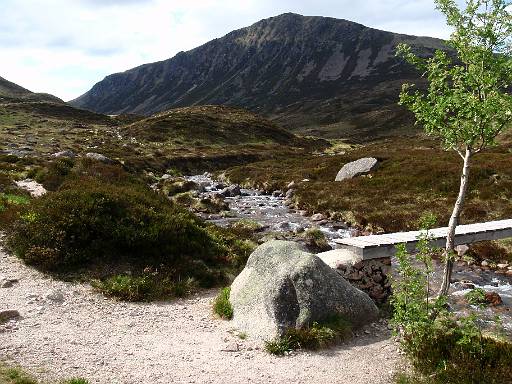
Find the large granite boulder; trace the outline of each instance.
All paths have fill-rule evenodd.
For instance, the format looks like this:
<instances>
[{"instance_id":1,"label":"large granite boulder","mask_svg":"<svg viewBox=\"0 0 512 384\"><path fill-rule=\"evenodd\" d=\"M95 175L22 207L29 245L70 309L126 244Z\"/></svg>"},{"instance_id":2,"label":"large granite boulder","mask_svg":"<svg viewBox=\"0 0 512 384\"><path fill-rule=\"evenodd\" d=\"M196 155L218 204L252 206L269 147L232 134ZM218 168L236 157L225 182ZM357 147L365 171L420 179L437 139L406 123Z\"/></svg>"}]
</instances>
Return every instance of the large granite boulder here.
<instances>
[{"instance_id":1,"label":"large granite boulder","mask_svg":"<svg viewBox=\"0 0 512 384\"><path fill-rule=\"evenodd\" d=\"M255 338L268 339L283 335L286 329L293 327L300 328L305 327L316 321L320 322L334 315L339 315L350 322L356 327L375 320L378 316L378 309L368 295L352 286L336 272L315 255L308 253L297 243L285 241L270 241L260 246L251 254L245 268L235 280L231 287L230 299L234 313L233 321L235 326Z\"/></svg>"},{"instance_id":2,"label":"large granite boulder","mask_svg":"<svg viewBox=\"0 0 512 384\"><path fill-rule=\"evenodd\" d=\"M348 163L343 166L336 176L335 181L342 181L347 179L351 179L355 177L368 174L378 168L378 160L374 158L362 158L352 162Z\"/></svg>"}]
</instances>

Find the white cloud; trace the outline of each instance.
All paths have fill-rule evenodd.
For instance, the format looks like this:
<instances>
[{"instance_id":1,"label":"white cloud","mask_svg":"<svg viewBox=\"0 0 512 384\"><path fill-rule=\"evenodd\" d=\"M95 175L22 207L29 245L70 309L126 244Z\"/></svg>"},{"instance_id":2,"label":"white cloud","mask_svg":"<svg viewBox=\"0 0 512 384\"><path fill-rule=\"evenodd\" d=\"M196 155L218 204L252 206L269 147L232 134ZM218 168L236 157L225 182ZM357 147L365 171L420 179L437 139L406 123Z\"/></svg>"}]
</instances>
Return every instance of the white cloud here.
<instances>
[{"instance_id":1,"label":"white cloud","mask_svg":"<svg viewBox=\"0 0 512 384\"><path fill-rule=\"evenodd\" d=\"M149 62L166 59L181 51L186 51L231 31L254 23L261 19L287 12L343 18L377 28L396 32L441 37L449 36L443 17L434 8L433 0L334 0L317 0L313 2L304 0L227 0L85 0L2 0L2 20L0 24L0 48L2 55L0 62L0 75L31 90L52 93L67 100L82 94L106 75Z\"/></svg>"}]
</instances>

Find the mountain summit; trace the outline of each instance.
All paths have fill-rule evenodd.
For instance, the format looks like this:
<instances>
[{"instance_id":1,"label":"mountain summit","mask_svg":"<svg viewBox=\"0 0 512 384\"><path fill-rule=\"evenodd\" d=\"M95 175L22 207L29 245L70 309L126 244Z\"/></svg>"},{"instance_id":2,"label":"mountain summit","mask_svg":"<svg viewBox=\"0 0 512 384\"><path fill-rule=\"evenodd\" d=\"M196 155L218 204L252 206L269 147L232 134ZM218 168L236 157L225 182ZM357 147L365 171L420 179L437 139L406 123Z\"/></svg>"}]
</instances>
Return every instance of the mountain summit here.
<instances>
[{"instance_id":1,"label":"mountain summit","mask_svg":"<svg viewBox=\"0 0 512 384\"><path fill-rule=\"evenodd\" d=\"M271 118L290 128L309 128L310 133L318 133L326 136L347 135L371 135L397 127L406 114L396 103L401 85L404 81L417 81L417 73L394 56L397 43L406 42L421 54L429 55L436 49L444 48L442 40L404 35L381 31L345 20L323 17L307 17L289 13L257 22L251 26L237 30L187 52L181 52L170 59L137 67L124 72L108 76L83 95L72 101L72 105L107 114L133 113L146 115L176 107L210 104L219 104L243 107Z\"/></svg>"}]
</instances>

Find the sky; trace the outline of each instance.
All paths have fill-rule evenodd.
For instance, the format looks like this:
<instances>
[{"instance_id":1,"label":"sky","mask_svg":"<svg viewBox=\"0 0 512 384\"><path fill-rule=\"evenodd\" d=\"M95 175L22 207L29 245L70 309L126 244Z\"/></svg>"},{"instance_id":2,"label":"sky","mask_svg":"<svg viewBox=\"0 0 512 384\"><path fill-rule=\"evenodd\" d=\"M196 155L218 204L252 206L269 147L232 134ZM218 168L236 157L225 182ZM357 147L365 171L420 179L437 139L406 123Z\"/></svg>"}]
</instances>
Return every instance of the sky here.
<instances>
[{"instance_id":1,"label":"sky","mask_svg":"<svg viewBox=\"0 0 512 384\"><path fill-rule=\"evenodd\" d=\"M442 14L435 10L434 0L0 0L0 76L36 92L51 93L67 101L75 98L89 90L94 84L110 74L123 71L142 64L167 59L182 51L187 51L233 30L248 26L262 19L289 12L312 16L327 16L355 21L370 27L401 33L446 38L450 35Z\"/></svg>"}]
</instances>

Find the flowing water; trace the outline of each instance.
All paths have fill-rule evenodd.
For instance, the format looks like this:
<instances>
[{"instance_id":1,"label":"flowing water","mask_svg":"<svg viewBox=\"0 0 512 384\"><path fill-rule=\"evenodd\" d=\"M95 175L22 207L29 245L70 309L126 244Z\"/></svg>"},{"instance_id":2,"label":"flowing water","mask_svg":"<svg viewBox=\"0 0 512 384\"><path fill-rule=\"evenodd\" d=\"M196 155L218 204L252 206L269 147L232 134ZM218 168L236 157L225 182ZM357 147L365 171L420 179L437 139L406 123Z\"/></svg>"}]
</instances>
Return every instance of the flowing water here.
<instances>
[{"instance_id":1,"label":"flowing water","mask_svg":"<svg viewBox=\"0 0 512 384\"><path fill-rule=\"evenodd\" d=\"M241 195L239 196L224 198L229 205L230 209L229 215L208 215L204 218L220 226L226 226L233 222L241 220L250 220L261 224L267 232L288 233L298 233L310 228L318 228L324 233L331 247L334 247L333 239L346 237L350 236L350 230L341 223L335 223L325 220L316 222L287 207L285 197L275 196L263 194L259 191L251 189L241 189ZM188 176L187 179L195 182L203 187L203 192L200 193L200 197L206 197L219 192L225 186L213 180L209 174Z\"/></svg>"},{"instance_id":2,"label":"flowing water","mask_svg":"<svg viewBox=\"0 0 512 384\"><path fill-rule=\"evenodd\" d=\"M266 232L289 233L297 233L313 227L320 229L325 235L331 247L335 247L334 239L351 236L351 230L340 223L335 223L325 220L317 222L288 208L284 197L263 194L259 191L251 189L241 189L241 195L224 199L229 205L230 210L228 215L204 215L203 218L220 226L227 226L231 223L241 220L250 220L261 224ZM487 271L477 267L470 267L464 264L456 264L454 268L453 280L470 282L477 288L498 293L503 301L503 305L496 307L481 308L471 307L473 311L477 312L483 319L491 321L498 314L501 318L506 332L512 335L512 276L499 275L491 271ZM216 181L208 174L185 177L203 187L199 197L206 197L218 193L226 186ZM452 289L452 300L454 308L457 312L467 312L467 306L464 302L463 297L469 291L464 284L453 284ZM439 285L443 270L443 266L437 262L433 285Z\"/></svg>"}]
</instances>

